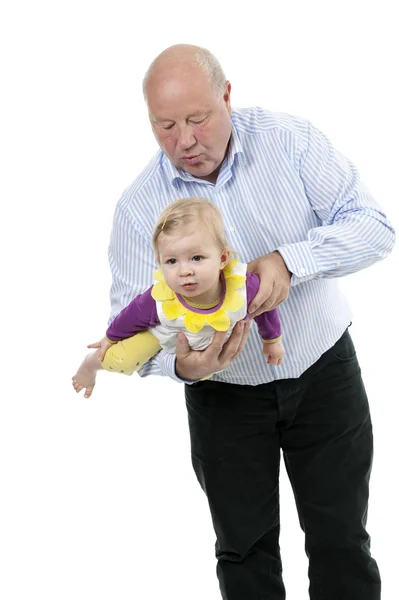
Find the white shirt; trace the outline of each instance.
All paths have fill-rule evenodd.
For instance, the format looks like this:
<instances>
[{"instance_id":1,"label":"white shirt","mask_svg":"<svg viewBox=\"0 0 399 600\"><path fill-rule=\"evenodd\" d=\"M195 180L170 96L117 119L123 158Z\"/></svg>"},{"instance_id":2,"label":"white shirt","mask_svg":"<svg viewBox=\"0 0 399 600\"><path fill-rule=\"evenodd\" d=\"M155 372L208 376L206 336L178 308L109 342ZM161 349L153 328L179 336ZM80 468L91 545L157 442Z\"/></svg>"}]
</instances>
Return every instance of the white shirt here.
<instances>
[{"instance_id":1,"label":"white shirt","mask_svg":"<svg viewBox=\"0 0 399 600\"><path fill-rule=\"evenodd\" d=\"M228 151L215 184L198 179L174 166L161 150L134 182L124 192L116 207L109 249L109 257L113 280L111 291L111 321L132 298L150 286L156 265L151 244L151 236L156 219L166 205L177 199L192 196L204 197L214 202L222 212L229 244L240 252L240 260L246 263L275 250L279 251L292 275L290 297L278 308L284 338L285 356L282 366L268 365L262 353L262 343L254 327L242 353L223 371L215 375L212 379L240 384L256 385L279 379L298 377L338 340L351 320L350 308L338 285L337 278L362 269L387 256L393 247L395 234L385 215L361 181L354 165L334 148L325 135L304 119L285 114L269 112L258 107L234 110L231 117L233 129ZM139 375L164 374L180 381L175 374L175 356L162 351L141 369Z\"/></svg>"}]
</instances>

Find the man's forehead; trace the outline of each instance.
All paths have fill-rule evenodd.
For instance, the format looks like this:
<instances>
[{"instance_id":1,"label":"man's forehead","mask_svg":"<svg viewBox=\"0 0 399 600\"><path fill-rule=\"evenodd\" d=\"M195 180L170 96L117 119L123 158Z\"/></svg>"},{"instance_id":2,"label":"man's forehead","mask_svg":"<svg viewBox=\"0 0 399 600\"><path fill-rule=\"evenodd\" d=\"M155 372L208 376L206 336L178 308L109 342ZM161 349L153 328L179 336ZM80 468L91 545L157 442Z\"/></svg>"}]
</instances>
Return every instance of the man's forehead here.
<instances>
[{"instance_id":1,"label":"man's forehead","mask_svg":"<svg viewBox=\"0 0 399 600\"><path fill-rule=\"evenodd\" d=\"M155 74L151 75L147 82L146 90L147 102L152 110L156 107L181 104L191 105L191 109L201 110L205 104L211 104L214 99L215 92L211 83L206 73L201 69L195 69L195 71L181 71L178 69Z\"/></svg>"},{"instance_id":2,"label":"man's forehead","mask_svg":"<svg viewBox=\"0 0 399 600\"><path fill-rule=\"evenodd\" d=\"M148 81L153 80L164 81L168 79L179 79L186 80L192 78L198 79L199 78L207 77L206 73L203 67L201 67L197 61L193 60L193 57L185 56L178 57L164 57L156 62L149 71L148 76Z\"/></svg>"},{"instance_id":3,"label":"man's forehead","mask_svg":"<svg viewBox=\"0 0 399 600\"><path fill-rule=\"evenodd\" d=\"M158 122L174 120L184 120L197 117L204 117L211 112L211 107L207 104L200 106L199 105L190 107L186 105L179 105L177 102L174 106L166 107L167 106L157 108L154 110L150 111L150 119Z\"/></svg>"},{"instance_id":4,"label":"man's forehead","mask_svg":"<svg viewBox=\"0 0 399 600\"><path fill-rule=\"evenodd\" d=\"M171 80L160 81L159 86L156 81L150 83L147 89L147 101L150 116L157 120L163 120L179 118L186 118L193 115L197 115L209 112L217 100L214 90L208 83L202 85L197 81L187 81L169 79Z\"/></svg>"}]
</instances>

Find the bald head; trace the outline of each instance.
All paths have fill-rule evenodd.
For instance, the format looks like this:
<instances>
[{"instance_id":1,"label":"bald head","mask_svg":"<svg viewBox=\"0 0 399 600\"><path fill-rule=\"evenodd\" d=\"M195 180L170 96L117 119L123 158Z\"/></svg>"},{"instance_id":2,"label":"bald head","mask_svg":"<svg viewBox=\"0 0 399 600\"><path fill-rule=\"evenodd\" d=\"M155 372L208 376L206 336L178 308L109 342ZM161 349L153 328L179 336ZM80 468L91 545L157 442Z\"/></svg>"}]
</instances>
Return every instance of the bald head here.
<instances>
[{"instance_id":1,"label":"bald head","mask_svg":"<svg viewBox=\"0 0 399 600\"><path fill-rule=\"evenodd\" d=\"M232 129L230 115L231 111L230 98L231 87L217 61L208 51L193 45L176 45L167 49L154 60L148 70L143 83L143 90L147 104L149 117L154 134L161 149L175 166L190 173L195 177L202 178L215 182L226 153Z\"/></svg>"},{"instance_id":2,"label":"bald head","mask_svg":"<svg viewBox=\"0 0 399 600\"><path fill-rule=\"evenodd\" d=\"M179 44L169 47L164 51L152 62L145 75L143 82L143 91L145 99L147 100L147 89L149 85L156 85L161 83L167 79L189 77L199 71L206 74L213 89L217 95L223 95L226 87L226 77L217 59L207 50L198 46L185 44Z\"/></svg>"}]
</instances>

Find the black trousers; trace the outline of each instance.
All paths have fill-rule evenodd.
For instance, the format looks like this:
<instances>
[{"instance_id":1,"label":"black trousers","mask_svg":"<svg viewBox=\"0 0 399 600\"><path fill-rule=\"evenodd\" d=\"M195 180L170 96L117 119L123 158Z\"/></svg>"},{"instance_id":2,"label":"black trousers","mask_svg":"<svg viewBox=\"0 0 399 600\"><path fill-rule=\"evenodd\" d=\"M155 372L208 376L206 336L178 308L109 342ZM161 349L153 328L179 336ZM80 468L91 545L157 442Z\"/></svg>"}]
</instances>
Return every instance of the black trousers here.
<instances>
[{"instance_id":1,"label":"black trousers","mask_svg":"<svg viewBox=\"0 0 399 600\"><path fill-rule=\"evenodd\" d=\"M373 450L373 438L368 401L351 337L347 330L340 340L299 378L282 380L257 386L244 386L208 381L204 381L185 387L191 441L192 463L199 482L207 496L216 536L217 575L223 600L282 600L286 598L279 547L279 473L281 448L294 493L301 527L305 533L305 547L309 561L310 599L315 600L380 600L381 584L377 564L370 554L370 539L366 530L369 484Z\"/></svg>"}]
</instances>

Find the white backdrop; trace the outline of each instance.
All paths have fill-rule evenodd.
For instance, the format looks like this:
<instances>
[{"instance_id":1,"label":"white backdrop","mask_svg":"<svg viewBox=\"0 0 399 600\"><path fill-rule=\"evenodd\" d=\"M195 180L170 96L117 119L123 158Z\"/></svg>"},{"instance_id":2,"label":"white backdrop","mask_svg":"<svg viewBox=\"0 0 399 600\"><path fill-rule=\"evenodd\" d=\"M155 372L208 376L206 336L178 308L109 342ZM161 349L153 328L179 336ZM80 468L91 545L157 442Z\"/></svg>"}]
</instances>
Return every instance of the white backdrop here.
<instances>
[{"instance_id":1,"label":"white backdrop","mask_svg":"<svg viewBox=\"0 0 399 600\"><path fill-rule=\"evenodd\" d=\"M206 46L218 56L232 85L233 106L257 105L310 118L359 168L364 179L395 225L399 227L397 164L398 115L397 72L398 42L393 3L346 0L287 2L251 1L226 7L214 1L137 4L133 1L71 0L67 2L15 0L0 12L0 37L2 64L1 200L3 375L0 422L0 488L0 596L5 600L23 600L39 596L43 600L152 600L156 598L216 600L220 598L215 572L214 535L206 501L191 469L188 432L182 386L165 379L101 375L91 400L76 395L69 380L86 352L85 345L101 336L108 320L110 278L107 249L114 207L120 195L156 151L141 93L141 78L152 59L167 46L183 42ZM398 402L397 379L397 304L398 250L385 261L341 281L350 297L355 316L351 333L356 344L370 401L374 424L375 454L368 528L384 582L384 600L397 599L397 518ZM281 485L282 519L281 543L288 600L308 599L307 561L292 494L283 468Z\"/></svg>"}]
</instances>

